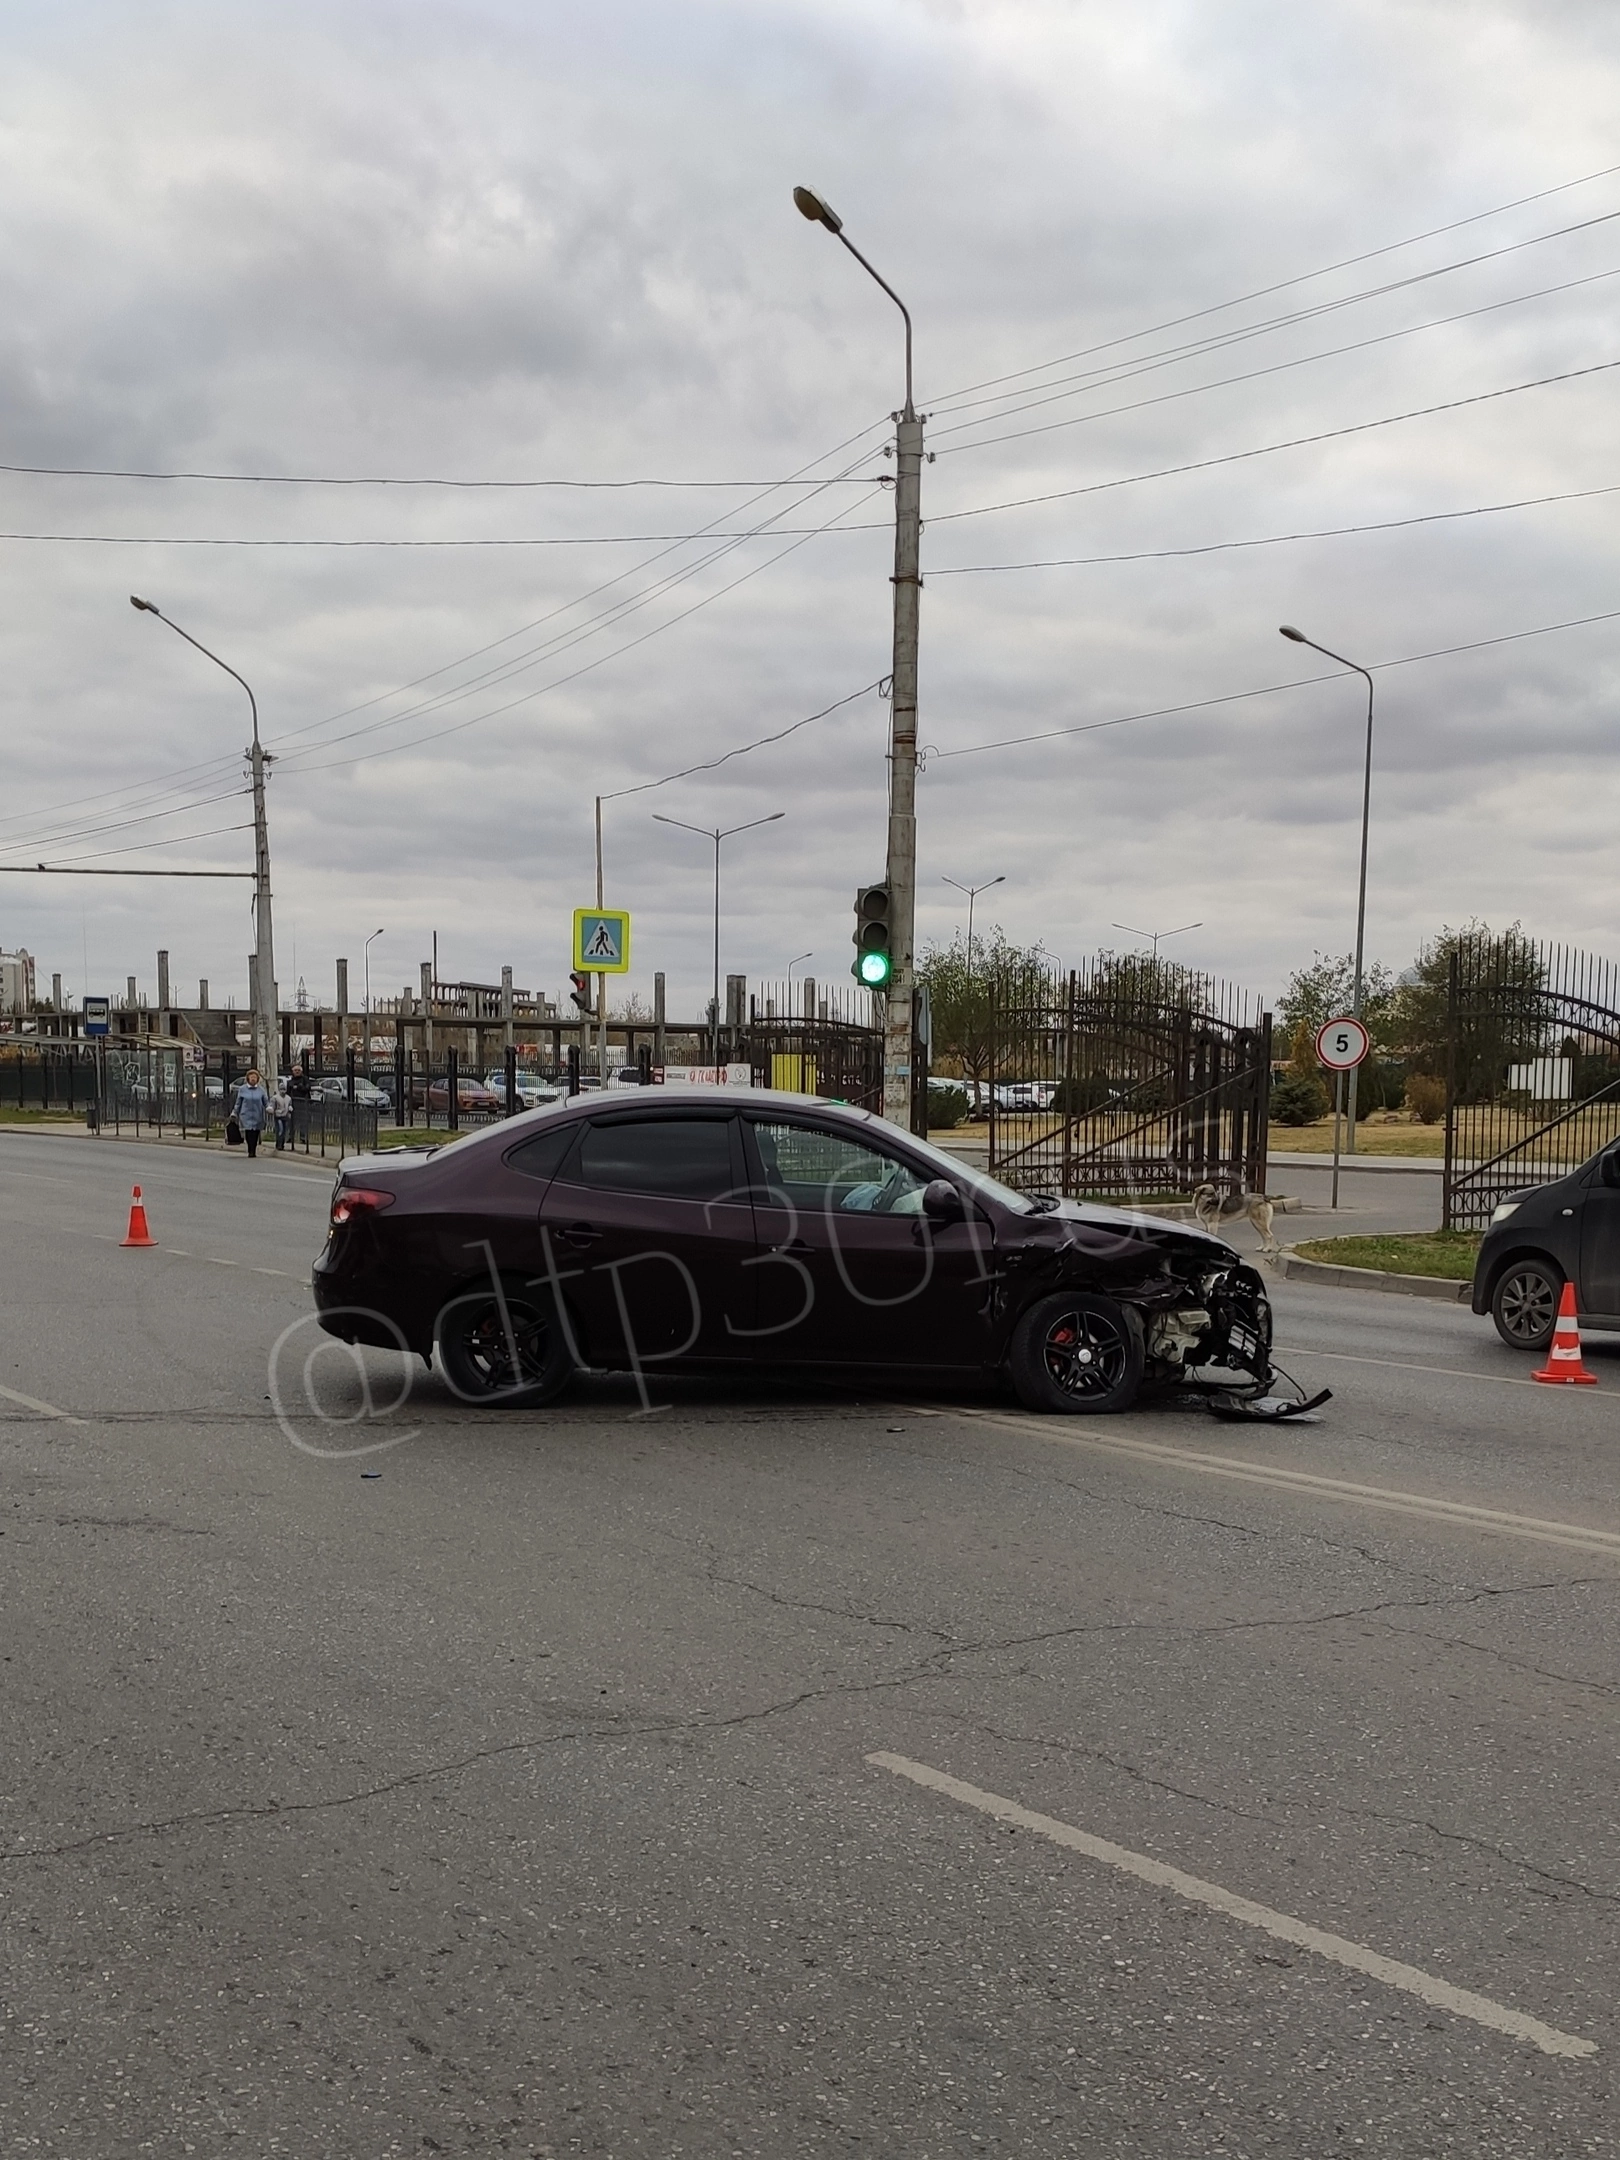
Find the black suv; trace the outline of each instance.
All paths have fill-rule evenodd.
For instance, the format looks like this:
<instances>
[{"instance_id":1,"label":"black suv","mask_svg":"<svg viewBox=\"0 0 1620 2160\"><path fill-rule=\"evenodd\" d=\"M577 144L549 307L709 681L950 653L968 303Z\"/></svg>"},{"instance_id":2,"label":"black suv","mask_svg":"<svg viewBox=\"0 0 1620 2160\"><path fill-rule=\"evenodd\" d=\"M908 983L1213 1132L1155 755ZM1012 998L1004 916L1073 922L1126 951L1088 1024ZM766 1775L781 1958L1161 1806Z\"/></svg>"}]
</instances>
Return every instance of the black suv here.
<instances>
[{"instance_id":1,"label":"black suv","mask_svg":"<svg viewBox=\"0 0 1620 2160\"><path fill-rule=\"evenodd\" d=\"M1515 1349L1539 1352L1549 1344L1564 1283L1573 1282L1581 1323L1620 1330L1620 1142L1607 1147L1568 1176L1505 1200L1497 1207L1481 1245L1473 1281L1472 1308L1476 1314L1490 1313L1502 1340Z\"/></svg>"}]
</instances>

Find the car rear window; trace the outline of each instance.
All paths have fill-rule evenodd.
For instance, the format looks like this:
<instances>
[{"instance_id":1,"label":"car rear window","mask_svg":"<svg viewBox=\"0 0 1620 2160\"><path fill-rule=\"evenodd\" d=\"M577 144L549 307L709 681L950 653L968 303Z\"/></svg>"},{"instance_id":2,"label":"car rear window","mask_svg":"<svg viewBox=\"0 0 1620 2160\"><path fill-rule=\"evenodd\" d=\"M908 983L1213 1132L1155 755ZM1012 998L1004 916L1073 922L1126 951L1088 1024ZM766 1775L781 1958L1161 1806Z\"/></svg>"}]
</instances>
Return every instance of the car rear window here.
<instances>
[{"instance_id":1,"label":"car rear window","mask_svg":"<svg viewBox=\"0 0 1620 2160\"><path fill-rule=\"evenodd\" d=\"M548 1181L556 1175L576 1135L577 1127L570 1122L542 1132L513 1149L505 1156L506 1166L526 1176Z\"/></svg>"},{"instance_id":2,"label":"car rear window","mask_svg":"<svg viewBox=\"0 0 1620 2160\"><path fill-rule=\"evenodd\" d=\"M729 1121L717 1118L675 1118L593 1123L586 1130L574 1174L580 1183L593 1187L708 1202L727 1194L734 1186Z\"/></svg>"}]
</instances>

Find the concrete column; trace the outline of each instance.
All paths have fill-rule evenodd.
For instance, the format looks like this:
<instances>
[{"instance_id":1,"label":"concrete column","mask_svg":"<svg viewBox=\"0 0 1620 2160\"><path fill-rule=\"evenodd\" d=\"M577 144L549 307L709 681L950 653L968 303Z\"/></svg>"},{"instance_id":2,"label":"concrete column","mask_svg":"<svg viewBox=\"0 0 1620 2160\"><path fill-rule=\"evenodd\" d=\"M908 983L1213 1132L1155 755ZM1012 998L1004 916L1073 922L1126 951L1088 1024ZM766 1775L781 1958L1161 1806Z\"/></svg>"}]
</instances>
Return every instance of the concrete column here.
<instances>
[{"instance_id":1,"label":"concrete column","mask_svg":"<svg viewBox=\"0 0 1620 2160\"><path fill-rule=\"evenodd\" d=\"M503 1024L504 1049L514 1048L515 1041L513 1015L513 968L508 964L501 969L501 1017Z\"/></svg>"},{"instance_id":2,"label":"concrete column","mask_svg":"<svg viewBox=\"0 0 1620 2160\"><path fill-rule=\"evenodd\" d=\"M200 1010L205 1011L209 1010L209 986L207 978L200 978L199 983L199 995L198 1002Z\"/></svg>"},{"instance_id":3,"label":"concrete column","mask_svg":"<svg viewBox=\"0 0 1620 2160\"><path fill-rule=\"evenodd\" d=\"M817 1012L816 983L814 978L806 977L803 982L803 1018L808 1021L814 1021Z\"/></svg>"},{"instance_id":4,"label":"concrete column","mask_svg":"<svg viewBox=\"0 0 1620 2160\"><path fill-rule=\"evenodd\" d=\"M728 974L725 979L726 985L726 1025L729 1029L740 1030L746 1025L747 1004L746 975Z\"/></svg>"},{"instance_id":5,"label":"concrete column","mask_svg":"<svg viewBox=\"0 0 1620 2160\"><path fill-rule=\"evenodd\" d=\"M336 993L337 1031L340 1050L346 1046L349 1009L348 959L339 957L336 962Z\"/></svg>"},{"instance_id":6,"label":"concrete column","mask_svg":"<svg viewBox=\"0 0 1620 2160\"><path fill-rule=\"evenodd\" d=\"M52 1007L55 1012L62 1013L64 1006L62 984L62 977L60 973L54 973L52 979Z\"/></svg>"},{"instance_id":7,"label":"concrete column","mask_svg":"<svg viewBox=\"0 0 1620 2160\"><path fill-rule=\"evenodd\" d=\"M433 982L433 966L431 961L423 961L420 966L420 991L423 1016L423 1032L424 1060L430 1063L434 1052L434 1036L432 1016Z\"/></svg>"},{"instance_id":8,"label":"concrete column","mask_svg":"<svg viewBox=\"0 0 1620 2160\"><path fill-rule=\"evenodd\" d=\"M169 952L165 949L159 949L157 954L158 1006L161 1011L168 1011L171 1002L170 988Z\"/></svg>"},{"instance_id":9,"label":"concrete column","mask_svg":"<svg viewBox=\"0 0 1620 2160\"><path fill-rule=\"evenodd\" d=\"M127 979L127 1006L132 1011L136 1008L137 1000L137 990L136 977L130 975Z\"/></svg>"}]
</instances>

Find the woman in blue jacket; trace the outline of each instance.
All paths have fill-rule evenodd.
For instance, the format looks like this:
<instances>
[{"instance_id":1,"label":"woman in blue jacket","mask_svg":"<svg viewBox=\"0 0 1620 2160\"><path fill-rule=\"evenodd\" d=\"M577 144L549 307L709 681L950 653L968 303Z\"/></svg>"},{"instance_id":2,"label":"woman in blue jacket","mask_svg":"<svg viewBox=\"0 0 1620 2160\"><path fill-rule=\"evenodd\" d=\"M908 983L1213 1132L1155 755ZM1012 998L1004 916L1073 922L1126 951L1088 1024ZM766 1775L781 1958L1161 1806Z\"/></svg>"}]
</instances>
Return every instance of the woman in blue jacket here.
<instances>
[{"instance_id":1,"label":"woman in blue jacket","mask_svg":"<svg viewBox=\"0 0 1620 2160\"><path fill-rule=\"evenodd\" d=\"M248 1072L245 1082L238 1085L232 1107L232 1114L236 1117L242 1132L249 1158L255 1158L259 1141L269 1114L269 1096L261 1081L257 1067Z\"/></svg>"}]
</instances>

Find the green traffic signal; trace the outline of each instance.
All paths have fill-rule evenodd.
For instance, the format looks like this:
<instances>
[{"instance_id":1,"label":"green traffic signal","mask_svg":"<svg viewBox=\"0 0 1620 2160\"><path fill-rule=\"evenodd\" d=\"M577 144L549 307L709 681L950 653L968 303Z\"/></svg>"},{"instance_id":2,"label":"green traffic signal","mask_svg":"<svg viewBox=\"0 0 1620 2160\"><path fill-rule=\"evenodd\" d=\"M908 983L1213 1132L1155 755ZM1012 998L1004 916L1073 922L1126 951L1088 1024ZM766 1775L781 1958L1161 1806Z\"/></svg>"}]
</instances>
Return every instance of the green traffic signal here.
<instances>
[{"instance_id":1,"label":"green traffic signal","mask_svg":"<svg viewBox=\"0 0 1620 2160\"><path fill-rule=\"evenodd\" d=\"M859 981L868 988L877 989L886 986L891 978L893 970L891 957L886 951L876 950L862 953L857 961L855 972Z\"/></svg>"}]
</instances>

